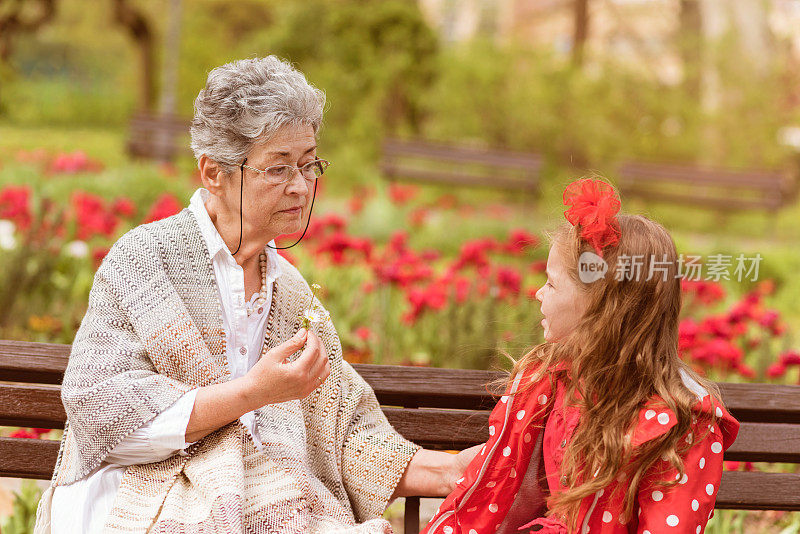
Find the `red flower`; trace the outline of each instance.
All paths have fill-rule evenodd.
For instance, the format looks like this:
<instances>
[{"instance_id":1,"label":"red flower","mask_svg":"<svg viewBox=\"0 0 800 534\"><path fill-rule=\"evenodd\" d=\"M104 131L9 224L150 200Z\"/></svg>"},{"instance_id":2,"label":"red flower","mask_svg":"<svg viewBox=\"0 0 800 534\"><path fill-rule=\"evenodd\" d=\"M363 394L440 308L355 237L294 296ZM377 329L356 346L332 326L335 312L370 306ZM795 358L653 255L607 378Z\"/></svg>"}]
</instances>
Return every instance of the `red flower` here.
<instances>
[{"instance_id":1,"label":"red flower","mask_svg":"<svg viewBox=\"0 0 800 534\"><path fill-rule=\"evenodd\" d=\"M459 270L469 266L473 266L477 268L488 267L490 263L489 258L487 253L496 250L499 245L492 239L488 238L484 238L465 242L466 243L462 244L459 256L453 264L452 269Z\"/></svg>"},{"instance_id":2,"label":"red flower","mask_svg":"<svg viewBox=\"0 0 800 534\"><path fill-rule=\"evenodd\" d=\"M612 186L600 180L586 179L579 179L568 185L563 195L563 203L572 207L564 212L566 218L573 225L581 227L581 237L585 240L596 250L597 254L602 256L602 249L608 246L618 244L620 236L619 225L616 217L621 205Z\"/></svg>"},{"instance_id":3,"label":"red flower","mask_svg":"<svg viewBox=\"0 0 800 534\"><path fill-rule=\"evenodd\" d=\"M402 317L403 322L410 325L414 324L420 315L427 310L440 311L447 305L448 297L446 287L442 282L435 282L430 284L424 289L411 288L406 294L406 298L412 308Z\"/></svg>"},{"instance_id":4,"label":"red flower","mask_svg":"<svg viewBox=\"0 0 800 534\"><path fill-rule=\"evenodd\" d=\"M791 350L780 355L779 360L783 365L787 366L792 365L796 366L800 366L800 352Z\"/></svg>"},{"instance_id":5,"label":"red flower","mask_svg":"<svg viewBox=\"0 0 800 534\"><path fill-rule=\"evenodd\" d=\"M722 300L726 295L724 288L719 282L699 280L693 280L681 279L681 289L683 293L693 295L701 304L709 305Z\"/></svg>"},{"instance_id":6,"label":"red flower","mask_svg":"<svg viewBox=\"0 0 800 534\"><path fill-rule=\"evenodd\" d=\"M356 329L354 333L359 339L365 342L373 337L373 333L367 327L361 326Z\"/></svg>"},{"instance_id":7,"label":"red flower","mask_svg":"<svg viewBox=\"0 0 800 534\"><path fill-rule=\"evenodd\" d=\"M316 254L330 254L334 264L343 264L347 261L345 255L349 250L361 255L365 260L369 260L372 250L372 243L367 239L361 239L350 236L342 232L339 231L324 238L316 249Z\"/></svg>"},{"instance_id":8,"label":"red flower","mask_svg":"<svg viewBox=\"0 0 800 534\"><path fill-rule=\"evenodd\" d=\"M106 209L105 202L103 198L93 194L78 191L73 194L72 199L72 205L75 211L77 226L77 238L81 240L87 240L96 235L101 235L109 238L113 234L118 222L112 211Z\"/></svg>"},{"instance_id":9,"label":"red flower","mask_svg":"<svg viewBox=\"0 0 800 534\"><path fill-rule=\"evenodd\" d=\"M115 200L111 207L112 211L122 217L129 218L133 217L136 213L136 207L133 201L126 197L120 197Z\"/></svg>"},{"instance_id":10,"label":"red flower","mask_svg":"<svg viewBox=\"0 0 800 534\"><path fill-rule=\"evenodd\" d=\"M30 226L32 222L32 217L30 205L31 192L29 186L7 186L0 191L0 219L7 219L12 221L21 230L27 230Z\"/></svg>"},{"instance_id":11,"label":"red flower","mask_svg":"<svg viewBox=\"0 0 800 534\"><path fill-rule=\"evenodd\" d=\"M448 210L453 208L457 206L458 202L457 197L452 194L444 194L439 197L435 202L436 206L442 209Z\"/></svg>"},{"instance_id":12,"label":"red flower","mask_svg":"<svg viewBox=\"0 0 800 534\"><path fill-rule=\"evenodd\" d=\"M530 271L534 273L545 273L547 264L546 260L538 260L531 263L530 267Z\"/></svg>"},{"instance_id":13,"label":"red flower","mask_svg":"<svg viewBox=\"0 0 800 534\"><path fill-rule=\"evenodd\" d=\"M364 205L364 200L362 196L358 195L353 195L348 201L348 205L350 213L356 214L360 213L363 209Z\"/></svg>"},{"instance_id":14,"label":"red flower","mask_svg":"<svg viewBox=\"0 0 800 534\"><path fill-rule=\"evenodd\" d=\"M418 189L416 186L406 185L402 185L393 183L389 185L389 195L392 202L396 205L404 205L414 198L418 194Z\"/></svg>"},{"instance_id":15,"label":"red flower","mask_svg":"<svg viewBox=\"0 0 800 534\"><path fill-rule=\"evenodd\" d=\"M62 153L57 155L49 165L48 171L57 174L73 174L81 172L96 172L102 170L102 165L99 161L92 160L82 151L78 151L71 153Z\"/></svg>"},{"instance_id":16,"label":"red flower","mask_svg":"<svg viewBox=\"0 0 800 534\"><path fill-rule=\"evenodd\" d=\"M26 429L18 429L10 434L10 438L19 438L34 439L38 439L39 437L38 435Z\"/></svg>"},{"instance_id":17,"label":"red flower","mask_svg":"<svg viewBox=\"0 0 800 534\"><path fill-rule=\"evenodd\" d=\"M93 263L96 271L99 267L103 260L110 250L108 247L97 247L92 252Z\"/></svg>"},{"instance_id":18,"label":"red flower","mask_svg":"<svg viewBox=\"0 0 800 534\"><path fill-rule=\"evenodd\" d=\"M515 229L510 232L508 241L504 246L504 250L509 253L517 255L522 253L526 249L532 249L538 247L540 243L540 241L538 237L521 229Z\"/></svg>"},{"instance_id":19,"label":"red flower","mask_svg":"<svg viewBox=\"0 0 800 534\"><path fill-rule=\"evenodd\" d=\"M408 221L411 226L418 227L424 225L430 215L430 211L424 207L420 207L415 209L410 213L408 217Z\"/></svg>"},{"instance_id":20,"label":"red flower","mask_svg":"<svg viewBox=\"0 0 800 534\"><path fill-rule=\"evenodd\" d=\"M782 376L786 373L787 369L785 365L781 363L774 363L769 366L766 372L767 377L772 378L777 378Z\"/></svg>"},{"instance_id":21,"label":"red flower","mask_svg":"<svg viewBox=\"0 0 800 534\"><path fill-rule=\"evenodd\" d=\"M522 278L521 274L513 269L506 267L501 267L497 269L497 281L500 288L499 298L502 299L510 298L514 299L518 296L521 290L521 286Z\"/></svg>"},{"instance_id":22,"label":"red flower","mask_svg":"<svg viewBox=\"0 0 800 534\"><path fill-rule=\"evenodd\" d=\"M145 223L148 223L163 219L176 214L181 211L182 207L178 200L173 195L165 193L161 195L153 205L145 218Z\"/></svg>"}]
</instances>

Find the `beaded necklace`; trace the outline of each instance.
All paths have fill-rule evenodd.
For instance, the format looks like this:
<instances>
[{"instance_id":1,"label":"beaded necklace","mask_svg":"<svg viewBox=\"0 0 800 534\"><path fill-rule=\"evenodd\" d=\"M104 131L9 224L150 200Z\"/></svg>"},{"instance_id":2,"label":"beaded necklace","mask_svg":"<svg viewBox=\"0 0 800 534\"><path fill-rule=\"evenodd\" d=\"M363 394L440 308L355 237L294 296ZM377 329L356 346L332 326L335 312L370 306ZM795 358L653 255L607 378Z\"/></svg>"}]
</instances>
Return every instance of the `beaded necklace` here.
<instances>
[{"instance_id":1,"label":"beaded necklace","mask_svg":"<svg viewBox=\"0 0 800 534\"><path fill-rule=\"evenodd\" d=\"M251 315L254 309L258 308L259 313L263 312L263 307L266 302L268 297L267 284L267 258L266 254L263 250L259 255L259 260L261 279L261 284L260 291L256 294L258 295L252 306L248 303L246 312L248 317Z\"/></svg>"}]
</instances>

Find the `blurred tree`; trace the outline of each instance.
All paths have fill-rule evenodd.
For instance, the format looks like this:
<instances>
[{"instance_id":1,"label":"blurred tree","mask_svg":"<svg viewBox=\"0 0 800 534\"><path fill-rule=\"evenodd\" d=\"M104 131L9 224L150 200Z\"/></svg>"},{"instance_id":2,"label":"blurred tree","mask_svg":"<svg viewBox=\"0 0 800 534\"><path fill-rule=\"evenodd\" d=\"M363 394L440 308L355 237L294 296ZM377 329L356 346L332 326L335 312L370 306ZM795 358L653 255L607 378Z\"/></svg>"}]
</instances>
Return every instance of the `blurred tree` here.
<instances>
[{"instance_id":1,"label":"blurred tree","mask_svg":"<svg viewBox=\"0 0 800 534\"><path fill-rule=\"evenodd\" d=\"M113 8L115 21L126 29L136 45L139 57L140 68L139 85L139 100L138 105L141 111L150 112L154 111L156 103L156 86L155 41L153 26L146 12L133 6L126 0L113 0Z\"/></svg>"},{"instance_id":2,"label":"blurred tree","mask_svg":"<svg viewBox=\"0 0 800 534\"><path fill-rule=\"evenodd\" d=\"M12 51L13 40L20 34L34 32L53 18L56 12L56 0L0 0L0 62L7 62Z\"/></svg>"},{"instance_id":3,"label":"blurred tree","mask_svg":"<svg viewBox=\"0 0 800 534\"><path fill-rule=\"evenodd\" d=\"M55 0L0 0L0 92L4 91L3 80L10 77L8 64L13 48L14 40L20 35L34 32L54 18L56 11L56 5ZM2 110L3 101L0 97L0 113Z\"/></svg>"},{"instance_id":4,"label":"blurred tree","mask_svg":"<svg viewBox=\"0 0 800 534\"><path fill-rule=\"evenodd\" d=\"M699 98L701 81L700 72L700 61L702 54L703 37L702 32L702 20L699 0L680 0L680 8L678 38L678 47L682 59L684 76L683 81L684 86L689 96L695 98Z\"/></svg>"},{"instance_id":5,"label":"blurred tree","mask_svg":"<svg viewBox=\"0 0 800 534\"><path fill-rule=\"evenodd\" d=\"M588 0L574 0L574 33L572 55L572 60L574 65L579 66L583 65L584 48L588 37L589 25Z\"/></svg>"},{"instance_id":6,"label":"blurred tree","mask_svg":"<svg viewBox=\"0 0 800 534\"><path fill-rule=\"evenodd\" d=\"M325 90L329 98L328 121L346 129L349 141L360 141L375 148L383 135L407 132L417 135L421 125L423 110L422 101L434 78L438 44L434 33L424 20L416 2L404 0L387 0L380 2L364 2L360 0L308 0L304 2L288 2L276 5L275 18L281 24L274 24L266 34L259 34L248 44L249 48L279 55L297 63L312 81Z\"/></svg>"}]
</instances>

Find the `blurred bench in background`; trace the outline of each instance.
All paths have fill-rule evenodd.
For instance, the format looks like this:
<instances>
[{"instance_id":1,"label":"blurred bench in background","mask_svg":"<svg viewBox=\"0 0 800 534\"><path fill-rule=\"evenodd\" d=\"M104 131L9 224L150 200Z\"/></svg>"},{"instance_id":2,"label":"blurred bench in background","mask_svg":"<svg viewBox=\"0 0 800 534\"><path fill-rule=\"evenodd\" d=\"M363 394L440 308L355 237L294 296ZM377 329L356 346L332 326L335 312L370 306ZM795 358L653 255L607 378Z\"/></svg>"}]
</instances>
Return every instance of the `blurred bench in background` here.
<instances>
[{"instance_id":1,"label":"blurred bench in background","mask_svg":"<svg viewBox=\"0 0 800 534\"><path fill-rule=\"evenodd\" d=\"M636 197L651 201L704 207L720 211L763 210L773 211L792 203L796 200L798 191L797 179L789 172L719 169L692 166L636 162L622 164L618 172L618 186L624 197Z\"/></svg>"},{"instance_id":2,"label":"blurred bench in background","mask_svg":"<svg viewBox=\"0 0 800 534\"><path fill-rule=\"evenodd\" d=\"M165 162L174 160L176 156L189 151L189 138L191 121L187 118L173 115L161 115L137 114L132 117L129 126L129 135L126 148L129 155L139 158L152 159Z\"/></svg>"},{"instance_id":3,"label":"blurred bench in background","mask_svg":"<svg viewBox=\"0 0 800 534\"><path fill-rule=\"evenodd\" d=\"M426 184L453 185L461 187L483 187L527 193L533 196L538 193L540 185L539 177L543 159L537 154L514 152L506 150L477 148L460 145L436 143L418 140L386 139L383 144L381 168L385 178L391 181L405 181Z\"/></svg>"},{"instance_id":4,"label":"blurred bench in background","mask_svg":"<svg viewBox=\"0 0 800 534\"><path fill-rule=\"evenodd\" d=\"M459 450L488 440L488 418L495 401L485 385L502 376L495 372L471 370L407 367L362 364L353 366L374 389L388 419L403 436L425 447L442 450ZM9 341L0 341L0 425L42 428L62 428L66 417L60 398L60 387L70 348L66 345ZM800 386L722 383L721 388L726 405L741 424L738 440L725 453L725 460L800 464ZM716 507L728 509L800 511L800 473L724 471ZM0 476L43 479L50 479L54 467L59 445L57 441L21 438L0 438ZM419 497L412 497L405 500L405 533L419 533Z\"/></svg>"}]
</instances>

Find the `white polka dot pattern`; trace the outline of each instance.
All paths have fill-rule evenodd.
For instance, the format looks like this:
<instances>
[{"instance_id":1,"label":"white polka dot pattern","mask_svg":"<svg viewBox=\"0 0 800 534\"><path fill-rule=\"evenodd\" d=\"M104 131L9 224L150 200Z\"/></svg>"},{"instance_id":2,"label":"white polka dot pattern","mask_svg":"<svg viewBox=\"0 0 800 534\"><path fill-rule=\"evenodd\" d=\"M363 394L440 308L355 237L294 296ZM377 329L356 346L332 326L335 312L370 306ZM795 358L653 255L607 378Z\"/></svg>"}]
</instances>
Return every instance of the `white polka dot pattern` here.
<instances>
[{"instance_id":1,"label":"white polka dot pattern","mask_svg":"<svg viewBox=\"0 0 800 534\"><path fill-rule=\"evenodd\" d=\"M693 425L680 439L679 446L688 445L689 451L680 450L677 459L683 460L683 474L673 467L667 453L662 456L663 461L656 461L640 482L637 512L623 524L621 492L614 491L630 483L630 473L622 471L616 475L608 491L600 490L586 499L594 500L593 511L583 529L581 520L577 532L619 534L638 532L645 534L676 533L701 532L707 521L705 516L713 510L723 458L722 452L727 443L726 425L731 416L724 412L717 425L719 432L709 434L705 432L709 414L713 416L716 408L709 399L703 402L704 417L696 410ZM545 464L549 461L546 451L552 451L558 459L572 436L575 420L569 408L562 408L563 385L556 383L559 389L553 390L543 385L550 378L545 376L526 391L505 395L490 418L489 440L484 457L478 463L484 472L472 488L474 496L467 496L469 508L459 508L459 523L464 530L458 530L453 520L444 521L458 531L467 534L496 532L519 489L519 484L526 477L515 468L531 448L548 421L559 421L555 426L559 433L544 437ZM630 442L635 446L666 432L677 423L675 414L660 401L655 400L639 413L638 425L629 432ZM548 471L548 483L558 485L563 484L563 473ZM548 412L540 407L546 406L558 414L557 418L543 419ZM486 476L495 465L506 476ZM663 486L666 481L678 482L671 486ZM482 468L488 461L489 471Z\"/></svg>"}]
</instances>

